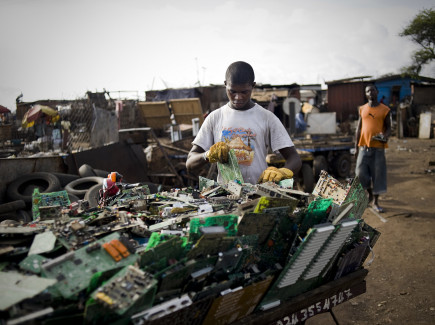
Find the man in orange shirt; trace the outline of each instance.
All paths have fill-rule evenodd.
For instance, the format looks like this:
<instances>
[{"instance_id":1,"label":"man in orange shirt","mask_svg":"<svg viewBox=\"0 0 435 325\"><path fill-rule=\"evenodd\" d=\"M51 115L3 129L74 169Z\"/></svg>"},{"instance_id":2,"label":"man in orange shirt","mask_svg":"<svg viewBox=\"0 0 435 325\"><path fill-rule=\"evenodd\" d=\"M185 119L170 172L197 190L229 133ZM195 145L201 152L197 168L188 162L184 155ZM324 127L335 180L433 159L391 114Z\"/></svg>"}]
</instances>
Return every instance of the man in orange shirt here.
<instances>
[{"instance_id":1,"label":"man in orange shirt","mask_svg":"<svg viewBox=\"0 0 435 325\"><path fill-rule=\"evenodd\" d=\"M377 101L378 91L375 85L367 85L365 89L365 94L368 101L365 105L359 107L359 116L358 125L356 131L356 141L355 146L357 158L356 167L356 174L359 178L363 188L367 190L369 197L369 202L373 202L373 208L379 212L384 212L378 201L379 195L385 193L387 189L387 174L385 154L385 148L388 148L388 139L391 134L391 124L390 109L383 104Z\"/></svg>"}]
</instances>

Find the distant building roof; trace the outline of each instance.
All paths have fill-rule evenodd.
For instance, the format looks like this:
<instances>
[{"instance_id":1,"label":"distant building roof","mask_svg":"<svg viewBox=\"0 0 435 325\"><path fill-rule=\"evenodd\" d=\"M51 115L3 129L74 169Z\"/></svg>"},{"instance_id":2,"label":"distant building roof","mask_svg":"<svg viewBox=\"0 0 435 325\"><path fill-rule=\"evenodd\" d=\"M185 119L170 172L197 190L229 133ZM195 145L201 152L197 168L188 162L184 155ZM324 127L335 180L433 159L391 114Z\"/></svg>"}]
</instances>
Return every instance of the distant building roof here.
<instances>
[{"instance_id":1,"label":"distant building roof","mask_svg":"<svg viewBox=\"0 0 435 325\"><path fill-rule=\"evenodd\" d=\"M397 79L411 79L412 81L419 82L419 81L426 82L435 82L435 79L433 78L426 77L422 76L420 76L417 78L411 77L407 75L395 74L397 75L392 75L378 78L373 81L378 82L380 82L389 81Z\"/></svg>"},{"instance_id":2,"label":"distant building roof","mask_svg":"<svg viewBox=\"0 0 435 325\"><path fill-rule=\"evenodd\" d=\"M296 83L290 84L276 85L266 84L256 83L255 88L266 89L274 88L272 89L284 88L289 89L296 88L300 87L300 85Z\"/></svg>"},{"instance_id":3,"label":"distant building roof","mask_svg":"<svg viewBox=\"0 0 435 325\"><path fill-rule=\"evenodd\" d=\"M434 83L435 79L427 77L421 76L417 78L413 78L406 75L396 74L394 75L388 75L381 77L372 79L372 76L360 76L342 79L330 81L326 81L325 84L328 85L339 84L359 82L383 82L387 81L396 80L411 79L412 81L419 82L427 82ZM368 79L366 80L363 79Z\"/></svg>"},{"instance_id":4,"label":"distant building roof","mask_svg":"<svg viewBox=\"0 0 435 325\"><path fill-rule=\"evenodd\" d=\"M326 81L325 84L329 85L330 84L347 83L356 82L360 82L364 81L364 79L372 78L372 76L360 76L358 77L354 77L342 79L330 81Z\"/></svg>"}]
</instances>

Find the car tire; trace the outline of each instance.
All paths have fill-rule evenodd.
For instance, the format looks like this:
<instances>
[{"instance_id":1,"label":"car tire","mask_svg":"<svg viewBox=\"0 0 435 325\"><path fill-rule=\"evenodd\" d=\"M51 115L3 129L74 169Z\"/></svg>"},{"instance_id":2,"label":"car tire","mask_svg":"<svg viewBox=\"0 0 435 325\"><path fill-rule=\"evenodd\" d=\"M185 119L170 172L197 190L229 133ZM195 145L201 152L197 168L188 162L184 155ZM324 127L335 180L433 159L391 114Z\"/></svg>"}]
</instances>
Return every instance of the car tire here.
<instances>
[{"instance_id":1,"label":"car tire","mask_svg":"<svg viewBox=\"0 0 435 325\"><path fill-rule=\"evenodd\" d=\"M93 169L93 171L95 175L100 177L107 178L110 173L110 172L104 170L98 169Z\"/></svg>"},{"instance_id":2,"label":"car tire","mask_svg":"<svg viewBox=\"0 0 435 325\"><path fill-rule=\"evenodd\" d=\"M93 186L97 184L102 185L103 183L104 178L96 176L93 176L89 177L83 177L78 179L71 182L65 186L65 190L69 193L74 195L80 198L84 198L85 195L88 190Z\"/></svg>"},{"instance_id":3,"label":"car tire","mask_svg":"<svg viewBox=\"0 0 435 325\"><path fill-rule=\"evenodd\" d=\"M50 173L46 172L34 172L36 173L26 174L16 179L8 185L6 193L8 198L13 201L19 200L23 200L26 204L26 205L30 205L32 201L32 195L35 188L39 189L40 193L47 193L54 192L60 190L61 186L59 179L54 175Z\"/></svg>"},{"instance_id":4,"label":"car tire","mask_svg":"<svg viewBox=\"0 0 435 325\"><path fill-rule=\"evenodd\" d=\"M73 194L67 192L70 203L76 202L80 200L80 198Z\"/></svg>"},{"instance_id":5,"label":"car tire","mask_svg":"<svg viewBox=\"0 0 435 325\"><path fill-rule=\"evenodd\" d=\"M86 164L82 164L78 170L78 173L82 178L87 177L97 176L96 175L93 169L90 165Z\"/></svg>"},{"instance_id":6,"label":"car tire","mask_svg":"<svg viewBox=\"0 0 435 325\"><path fill-rule=\"evenodd\" d=\"M63 187L65 186L69 183L81 177L79 175L62 173L57 173L55 172L51 174L55 175L59 180L62 188Z\"/></svg>"},{"instance_id":7,"label":"car tire","mask_svg":"<svg viewBox=\"0 0 435 325\"><path fill-rule=\"evenodd\" d=\"M334 172L336 177L342 178L346 178L349 177L351 169L351 158L350 154L346 152L347 153L342 153L337 156L337 158L335 158L333 162L333 166Z\"/></svg>"},{"instance_id":8,"label":"car tire","mask_svg":"<svg viewBox=\"0 0 435 325\"><path fill-rule=\"evenodd\" d=\"M0 214L0 222L4 221L5 220L12 220L20 222L27 223L32 221L32 218L26 210L21 209L19 210L2 214Z\"/></svg>"},{"instance_id":9,"label":"car tire","mask_svg":"<svg viewBox=\"0 0 435 325\"><path fill-rule=\"evenodd\" d=\"M314 157L313 166L314 178L317 179L318 179L321 171L324 170L328 172L328 163L326 157L323 155L318 155Z\"/></svg>"},{"instance_id":10,"label":"car tire","mask_svg":"<svg viewBox=\"0 0 435 325\"><path fill-rule=\"evenodd\" d=\"M102 190L102 184L97 184L89 188L84 197L85 200L89 202L89 207L91 208L96 207L98 206L99 192L101 188Z\"/></svg>"},{"instance_id":11,"label":"car tire","mask_svg":"<svg viewBox=\"0 0 435 325\"><path fill-rule=\"evenodd\" d=\"M26 205L24 201L22 200L15 200L17 201L13 201L6 203L0 205L0 214L6 213L8 212L15 211L21 209L25 209L26 207Z\"/></svg>"}]
</instances>

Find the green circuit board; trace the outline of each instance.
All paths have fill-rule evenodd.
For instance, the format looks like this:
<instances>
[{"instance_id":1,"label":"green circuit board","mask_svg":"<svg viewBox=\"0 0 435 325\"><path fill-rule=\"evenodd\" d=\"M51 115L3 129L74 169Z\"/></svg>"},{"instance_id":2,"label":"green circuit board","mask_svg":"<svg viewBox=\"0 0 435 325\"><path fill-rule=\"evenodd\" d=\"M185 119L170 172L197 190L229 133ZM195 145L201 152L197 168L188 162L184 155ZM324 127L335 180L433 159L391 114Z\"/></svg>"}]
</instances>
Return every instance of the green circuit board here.
<instances>
[{"instance_id":1,"label":"green circuit board","mask_svg":"<svg viewBox=\"0 0 435 325\"><path fill-rule=\"evenodd\" d=\"M43 256L36 254L35 254L33 255L28 256L19 263L20 268L23 270L31 272L36 274L40 274L41 272L41 265L45 262L51 260Z\"/></svg>"},{"instance_id":2,"label":"green circuit board","mask_svg":"<svg viewBox=\"0 0 435 325\"><path fill-rule=\"evenodd\" d=\"M139 262L141 268L152 273L158 272L168 266L169 261L174 260L178 261L184 257L186 253L185 244L185 240L177 236L173 236L168 239L164 241L160 241L161 237L157 234L151 236L158 236L159 242L156 246L151 247L141 254ZM151 243L152 246L156 243Z\"/></svg>"},{"instance_id":3,"label":"green circuit board","mask_svg":"<svg viewBox=\"0 0 435 325\"><path fill-rule=\"evenodd\" d=\"M236 180L241 183L244 183L243 177L241 173L237 158L235 154L233 149L229 150L228 158L228 162L226 163L222 163L218 162L217 165L223 180L224 185L230 181L232 181Z\"/></svg>"},{"instance_id":4,"label":"green circuit board","mask_svg":"<svg viewBox=\"0 0 435 325\"><path fill-rule=\"evenodd\" d=\"M69 206L70 202L67 191L62 191L47 193L40 193L38 188L35 188L32 197L32 210L33 220L40 218L44 218L46 214L48 218L57 217L52 215L53 213L57 213L60 208ZM41 216L41 208L45 208L43 213Z\"/></svg>"},{"instance_id":5,"label":"green circuit board","mask_svg":"<svg viewBox=\"0 0 435 325\"><path fill-rule=\"evenodd\" d=\"M139 305L143 309L152 306L154 295L157 288L157 281L149 274L130 265L125 267L111 278L102 286L92 293L92 297L101 307L114 312L119 315L123 315L133 307ZM146 294L148 299L144 300Z\"/></svg>"},{"instance_id":6,"label":"green circuit board","mask_svg":"<svg viewBox=\"0 0 435 325\"><path fill-rule=\"evenodd\" d=\"M218 216L212 216L204 218L192 218L190 224L189 240L195 241L201 237L202 235L199 228L206 227L219 226L223 226L227 232L227 236L237 236L237 231L238 215L220 215Z\"/></svg>"},{"instance_id":7,"label":"green circuit board","mask_svg":"<svg viewBox=\"0 0 435 325\"><path fill-rule=\"evenodd\" d=\"M87 288L93 275L98 272L104 272L118 269L131 264L135 263L138 258L137 254L131 254L117 262L103 247L104 244L120 237L119 233L113 233L89 245L62 255L57 258L45 263L41 267L41 273L43 277L54 279L58 281L52 288L56 290L65 298L73 298L81 291Z\"/></svg>"}]
</instances>

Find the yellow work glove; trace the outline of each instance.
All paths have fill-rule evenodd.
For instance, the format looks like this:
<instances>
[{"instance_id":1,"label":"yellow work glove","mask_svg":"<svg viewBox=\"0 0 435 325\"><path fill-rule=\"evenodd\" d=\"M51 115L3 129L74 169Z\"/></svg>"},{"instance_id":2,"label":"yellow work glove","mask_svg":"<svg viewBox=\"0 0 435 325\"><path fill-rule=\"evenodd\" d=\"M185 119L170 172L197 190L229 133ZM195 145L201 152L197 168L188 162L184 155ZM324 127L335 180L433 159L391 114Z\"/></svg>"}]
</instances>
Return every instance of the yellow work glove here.
<instances>
[{"instance_id":1,"label":"yellow work glove","mask_svg":"<svg viewBox=\"0 0 435 325\"><path fill-rule=\"evenodd\" d=\"M278 182L284 179L289 179L293 177L293 173L290 169L284 168L268 167L267 169L263 171L263 172L258 180L258 183L262 183L271 181Z\"/></svg>"},{"instance_id":2,"label":"yellow work glove","mask_svg":"<svg viewBox=\"0 0 435 325\"><path fill-rule=\"evenodd\" d=\"M210 148L206 153L206 156L209 162L214 163L219 162L224 163L228 162L228 154L230 149L226 143L222 142L218 142L213 145Z\"/></svg>"},{"instance_id":3,"label":"yellow work glove","mask_svg":"<svg viewBox=\"0 0 435 325\"><path fill-rule=\"evenodd\" d=\"M285 168L279 168L279 171L282 173L283 177L282 179L289 179L293 178L293 176L294 174L292 170Z\"/></svg>"}]
</instances>

